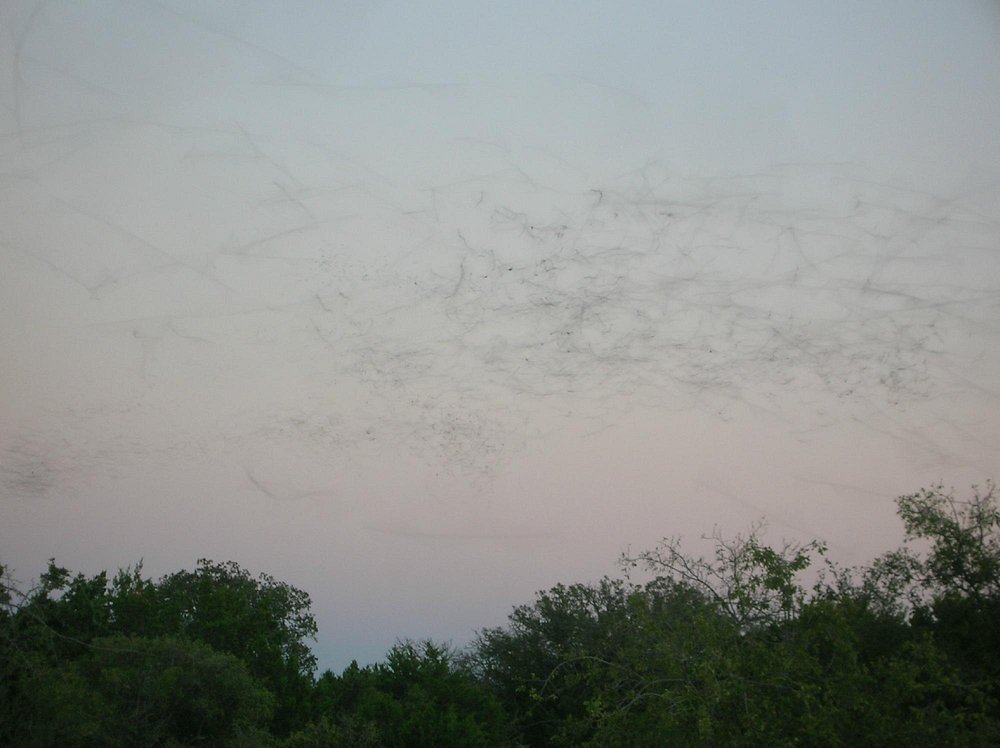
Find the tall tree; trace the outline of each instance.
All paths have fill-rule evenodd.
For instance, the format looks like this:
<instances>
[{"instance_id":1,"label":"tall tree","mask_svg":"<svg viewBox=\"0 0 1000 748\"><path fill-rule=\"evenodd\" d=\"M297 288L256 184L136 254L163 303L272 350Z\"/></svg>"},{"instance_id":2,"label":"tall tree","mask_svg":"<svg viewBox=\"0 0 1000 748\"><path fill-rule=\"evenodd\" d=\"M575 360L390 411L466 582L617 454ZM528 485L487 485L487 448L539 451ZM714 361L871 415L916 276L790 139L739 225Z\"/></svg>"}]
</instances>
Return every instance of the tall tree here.
<instances>
[{"instance_id":1,"label":"tall tree","mask_svg":"<svg viewBox=\"0 0 1000 748\"><path fill-rule=\"evenodd\" d=\"M150 627L165 634L182 636L208 644L217 651L230 654L245 662L251 674L261 680L277 697L274 726L281 735L304 723L308 716L308 703L316 661L309 644L318 632L315 619L310 610L311 600L307 593L265 574L255 577L234 562L218 563L202 559L194 571L182 571L164 577L156 584L155 595L148 593L145 584L131 584L128 594L116 589L118 605L128 600L131 613L150 617Z\"/></svg>"}]
</instances>

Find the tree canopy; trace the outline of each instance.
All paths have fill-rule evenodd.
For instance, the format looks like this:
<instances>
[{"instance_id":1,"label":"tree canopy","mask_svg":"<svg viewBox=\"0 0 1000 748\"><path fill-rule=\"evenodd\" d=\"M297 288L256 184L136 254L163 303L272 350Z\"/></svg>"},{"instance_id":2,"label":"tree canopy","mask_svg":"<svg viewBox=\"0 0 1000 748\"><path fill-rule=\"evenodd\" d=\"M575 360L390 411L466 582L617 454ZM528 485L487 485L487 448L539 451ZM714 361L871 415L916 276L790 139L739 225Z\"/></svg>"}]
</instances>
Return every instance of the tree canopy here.
<instances>
[{"instance_id":1,"label":"tree canopy","mask_svg":"<svg viewBox=\"0 0 1000 748\"><path fill-rule=\"evenodd\" d=\"M318 675L309 642L317 634L308 594L265 574L254 576L235 563L201 560L196 569L148 580L138 564L111 576L74 574L52 561L33 588L23 591L0 566L0 744L15 746L240 746L308 747L662 746L990 746L1000 744L1000 517L993 483L964 500L938 485L897 499L906 542L860 568L842 568L827 559L823 543L768 545L761 525L733 539L714 531L708 558L688 554L677 537L620 560L621 574L591 583L559 584L514 609L505 625L483 629L462 652L431 641L400 641L380 663Z\"/></svg>"}]
</instances>

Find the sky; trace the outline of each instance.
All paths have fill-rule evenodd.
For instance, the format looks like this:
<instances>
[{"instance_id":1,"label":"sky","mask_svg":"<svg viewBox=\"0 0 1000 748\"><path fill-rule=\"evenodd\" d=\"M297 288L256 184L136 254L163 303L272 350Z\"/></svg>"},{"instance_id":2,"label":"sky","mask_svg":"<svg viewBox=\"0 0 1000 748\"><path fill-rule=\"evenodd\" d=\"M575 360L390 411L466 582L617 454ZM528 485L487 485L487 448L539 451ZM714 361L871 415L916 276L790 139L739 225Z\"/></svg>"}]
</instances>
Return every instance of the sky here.
<instances>
[{"instance_id":1,"label":"sky","mask_svg":"<svg viewBox=\"0 0 1000 748\"><path fill-rule=\"evenodd\" d=\"M996 475L1000 442L1000 6L992 2L281 2L174 0L7 0L0 5L0 560L27 586L49 558L88 574L141 562L151 577L194 566L199 558L235 561L309 591L321 631L315 646L322 668L377 661L398 638L433 638L461 645L546 587L615 573L618 555L680 535L696 550L705 532L736 534L765 517L770 541L823 539L838 562L860 564L901 542L893 498L940 482L962 493Z\"/></svg>"}]
</instances>

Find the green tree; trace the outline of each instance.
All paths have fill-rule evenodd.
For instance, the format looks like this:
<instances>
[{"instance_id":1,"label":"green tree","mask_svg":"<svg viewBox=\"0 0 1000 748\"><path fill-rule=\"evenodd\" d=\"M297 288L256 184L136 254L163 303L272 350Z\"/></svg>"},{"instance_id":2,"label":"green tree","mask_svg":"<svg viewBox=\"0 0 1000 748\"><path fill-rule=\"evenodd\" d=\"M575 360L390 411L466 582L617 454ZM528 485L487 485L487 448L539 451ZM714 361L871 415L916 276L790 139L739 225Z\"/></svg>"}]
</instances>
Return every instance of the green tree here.
<instances>
[{"instance_id":1,"label":"green tree","mask_svg":"<svg viewBox=\"0 0 1000 748\"><path fill-rule=\"evenodd\" d=\"M373 723L360 723L345 719L338 725L326 717L321 717L291 735L281 743L282 748L381 748L383 745L378 728Z\"/></svg>"},{"instance_id":2,"label":"green tree","mask_svg":"<svg viewBox=\"0 0 1000 748\"><path fill-rule=\"evenodd\" d=\"M217 563L202 559L195 571L183 571L163 577L156 586L155 624L166 633L180 635L208 644L218 651L231 654L244 661L253 675L261 680L277 697L274 726L277 734L285 734L307 720L309 694L316 662L307 641L315 638L317 627L310 609L311 601L307 593L264 574L254 577L234 562Z\"/></svg>"},{"instance_id":3,"label":"green tree","mask_svg":"<svg viewBox=\"0 0 1000 748\"><path fill-rule=\"evenodd\" d=\"M0 600L0 745L76 745L93 732L97 712L94 697L75 673L69 673L64 678L59 669L86 653L89 641L95 636L108 633L103 584L107 581L101 574L91 579L81 575L74 576L51 561L38 584L27 591L22 591L3 570ZM50 719L49 713L36 709L35 695L46 692L50 712L61 715L60 719ZM38 736L56 736L49 740Z\"/></svg>"},{"instance_id":4,"label":"green tree","mask_svg":"<svg viewBox=\"0 0 1000 748\"><path fill-rule=\"evenodd\" d=\"M308 594L265 574L254 577L234 562L218 563L202 560L195 571L180 571L155 582L143 577L140 565L120 572L110 581L104 571L91 577L73 574L51 561L36 588L23 595L15 613L7 606L5 631L13 650L31 653L31 658L59 667L88 653L92 641L109 636L175 637L201 642L220 652L235 656L277 697L272 728L283 735L306 722L315 661L308 643L317 631ZM17 690L18 676L12 671L10 690Z\"/></svg>"},{"instance_id":5,"label":"green tree","mask_svg":"<svg viewBox=\"0 0 1000 748\"><path fill-rule=\"evenodd\" d=\"M530 745L578 744L592 734L594 715L587 709L597 692L596 686L606 678L615 683L626 674L619 664L619 654L630 640L630 596L632 589L625 581L605 578L596 584L558 585L547 591L539 592L534 603L516 607L510 615L508 625L479 632L469 659L479 678L500 700L510 715L518 738Z\"/></svg>"},{"instance_id":6,"label":"green tree","mask_svg":"<svg viewBox=\"0 0 1000 748\"><path fill-rule=\"evenodd\" d=\"M263 736L273 705L273 696L249 675L243 662L230 655L218 653L203 643L180 639L113 636L95 639L87 646L87 654L69 663L39 666L30 673L16 733L12 736L11 745L152 747L157 746L205 745L214 746L234 745L250 735Z\"/></svg>"},{"instance_id":7,"label":"green tree","mask_svg":"<svg viewBox=\"0 0 1000 748\"><path fill-rule=\"evenodd\" d=\"M626 580L604 580L598 585L557 586L529 605L516 608L506 627L481 632L472 652L481 677L512 715L518 736L527 745L678 746L833 746L994 745L1000 743L997 589L997 515L992 486L963 503L935 488L898 500L909 545L857 571L828 565L826 576L808 586L802 581L825 550L822 543L767 545L757 528L732 540L713 533L714 551L707 559L686 554L676 539L668 539L651 551L623 559ZM640 585L627 578L641 569L648 581Z\"/></svg>"},{"instance_id":8,"label":"green tree","mask_svg":"<svg viewBox=\"0 0 1000 748\"><path fill-rule=\"evenodd\" d=\"M640 566L657 578L665 578L699 591L738 626L744 630L763 625L769 625L792 619L797 613L806 595L797 577L811 566L814 555L824 555L826 546L817 540L804 545L786 542L776 550L762 541L763 525L757 524L747 536L739 535L729 540L717 530L709 537L714 546L712 558L695 557L683 552L679 538L667 538L653 549L632 557L624 554L620 563L627 572Z\"/></svg>"},{"instance_id":9,"label":"green tree","mask_svg":"<svg viewBox=\"0 0 1000 748\"><path fill-rule=\"evenodd\" d=\"M910 585L909 599L918 601L912 607L912 619L915 627L932 637L935 644L960 669L963 685L974 688L985 695L994 719L1000 720L1000 560L1000 512L995 485L988 481L983 491L974 485L970 499L960 499L940 485L898 498L899 512L905 526L907 545L895 554L896 568L902 567L905 572L895 586ZM922 552L913 548L921 544L925 547Z\"/></svg>"},{"instance_id":10,"label":"green tree","mask_svg":"<svg viewBox=\"0 0 1000 748\"><path fill-rule=\"evenodd\" d=\"M908 541L921 540L929 541L931 546L927 555L917 556L915 567L920 573L920 583L939 597L965 597L977 605L1000 597L1000 509L997 505L995 485L989 481L984 492L974 486L972 499L962 501L940 486L900 497L897 503Z\"/></svg>"},{"instance_id":11,"label":"green tree","mask_svg":"<svg viewBox=\"0 0 1000 748\"><path fill-rule=\"evenodd\" d=\"M339 678L327 672L317 682L317 710L321 718L336 726L340 732L362 739L367 735L377 734L380 746L404 748L482 748L501 744L505 726L502 712L497 701L477 683L473 676L463 668L455 654L447 647L425 641L399 643L387 654L385 662L364 668L352 663Z\"/></svg>"}]
</instances>

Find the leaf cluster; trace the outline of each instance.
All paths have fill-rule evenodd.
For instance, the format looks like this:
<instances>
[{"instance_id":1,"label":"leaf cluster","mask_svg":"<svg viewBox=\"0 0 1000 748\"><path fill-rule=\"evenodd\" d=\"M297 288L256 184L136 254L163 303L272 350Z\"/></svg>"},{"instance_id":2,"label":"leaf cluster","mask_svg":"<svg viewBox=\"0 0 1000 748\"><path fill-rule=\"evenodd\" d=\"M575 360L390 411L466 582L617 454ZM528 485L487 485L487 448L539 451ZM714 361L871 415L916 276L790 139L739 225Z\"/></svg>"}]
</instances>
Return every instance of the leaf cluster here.
<instances>
[{"instance_id":1,"label":"leaf cluster","mask_svg":"<svg viewBox=\"0 0 1000 748\"><path fill-rule=\"evenodd\" d=\"M714 530L708 556L689 555L678 538L667 538L651 550L621 557L621 575L589 584L559 584L512 610L506 625L482 630L465 652L432 642L399 641L378 664L315 675L316 662L308 643L317 634L308 594L265 574L254 576L233 562L200 561L197 568L150 580L139 565L110 576L74 574L52 562L34 587L24 592L0 566L0 746L255 746L275 748L482 748L493 746L991 746L1000 744L1000 516L993 483L964 500L938 486L897 499L906 543L861 568L840 568L828 560L820 542L768 544L761 525L731 539Z\"/></svg>"},{"instance_id":2,"label":"leaf cluster","mask_svg":"<svg viewBox=\"0 0 1000 748\"><path fill-rule=\"evenodd\" d=\"M1000 743L1000 517L993 484L964 501L938 486L898 499L907 544L860 569L842 569L826 560L823 543L768 545L760 525L732 539L715 530L708 538L714 550L707 558L686 553L677 538L667 538L653 549L620 559L625 578L554 588L514 610L507 626L480 631L472 655L483 683L493 691L510 714L518 740L529 746L798 745L823 746L992 745Z\"/></svg>"}]
</instances>

